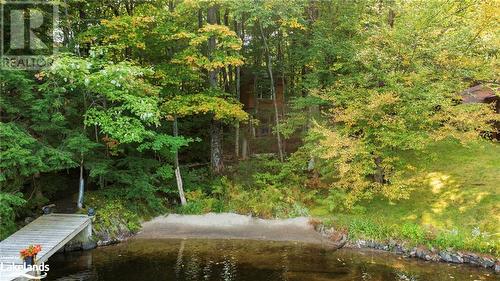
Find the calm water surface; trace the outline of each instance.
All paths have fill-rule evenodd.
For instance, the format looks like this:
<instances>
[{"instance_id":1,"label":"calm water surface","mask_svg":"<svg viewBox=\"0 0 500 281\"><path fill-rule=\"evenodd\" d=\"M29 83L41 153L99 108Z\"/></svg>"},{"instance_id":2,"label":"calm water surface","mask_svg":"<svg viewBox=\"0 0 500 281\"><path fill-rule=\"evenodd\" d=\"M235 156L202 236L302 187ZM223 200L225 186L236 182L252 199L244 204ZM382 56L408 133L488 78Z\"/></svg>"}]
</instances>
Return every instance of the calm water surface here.
<instances>
[{"instance_id":1,"label":"calm water surface","mask_svg":"<svg viewBox=\"0 0 500 281\"><path fill-rule=\"evenodd\" d=\"M306 281L395 280L415 281L470 280L500 280L499 275L483 269L467 266L458 266L441 263L428 263L411 259L407 259L387 253L374 251L345 249L337 251L332 251L316 246L294 243L229 240L132 240L125 243L84 252L77 252L55 255L49 260L50 270L45 280L97 280L101 281L120 280L134 280L147 281L152 280L175 281L219 280L230 281Z\"/></svg>"}]
</instances>

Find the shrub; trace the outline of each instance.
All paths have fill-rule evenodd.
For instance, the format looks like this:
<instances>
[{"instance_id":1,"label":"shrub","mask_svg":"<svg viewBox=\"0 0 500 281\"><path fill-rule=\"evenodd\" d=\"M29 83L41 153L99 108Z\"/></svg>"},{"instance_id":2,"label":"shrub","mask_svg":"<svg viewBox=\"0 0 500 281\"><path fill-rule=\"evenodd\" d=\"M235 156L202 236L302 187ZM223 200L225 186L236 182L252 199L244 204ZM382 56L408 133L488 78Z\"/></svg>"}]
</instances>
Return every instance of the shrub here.
<instances>
[{"instance_id":1,"label":"shrub","mask_svg":"<svg viewBox=\"0 0 500 281\"><path fill-rule=\"evenodd\" d=\"M368 219L356 218L351 221L348 226L349 234L352 238L359 239L368 239L383 240L391 237L394 232L394 228L385 224L372 221Z\"/></svg>"},{"instance_id":2,"label":"shrub","mask_svg":"<svg viewBox=\"0 0 500 281\"><path fill-rule=\"evenodd\" d=\"M261 173L253 178L254 185L250 187L236 183L224 177L212 182L212 186L211 190L207 192L201 188L186 192L187 202L186 206L180 206L176 211L186 214L198 214L210 212L234 212L242 214L247 214L264 218L306 216L310 213L303 201L309 200L312 196L302 190L295 188L283 188L274 184L273 175Z\"/></svg>"},{"instance_id":3,"label":"shrub","mask_svg":"<svg viewBox=\"0 0 500 281\"><path fill-rule=\"evenodd\" d=\"M21 206L27 202L23 199L21 194L14 194L16 195L0 192L0 240L5 238L17 229L15 222L15 209Z\"/></svg>"},{"instance_id":4,"label":"shrub","mask_svg":"<svg viewBox=\"0 0 500 281\"><path fill-rule=\"evenodd\" d=\"M94 208L96 212L95 218L93 224L94 233L98 236L98 239L113 239L136 232L140 229L140 221L163 212L163 209L151 209L147 203L142 203L132 202L121 194L125 191L115 189L106 190L86 193L86 206Z\"/></svg>"},{"instance_id":5,"label":"shrub","mask_svg":"<svg viewBox=\"0 0 500 281\"><path fill-rule=\"evenodd\" d=\"M184 214L201 214L211 212L224 212L224 205L221 201L216 198L210 197L205 194L202 190L195 190L186 193L187 204L178 208L177 212Z\"/></svg>"},{"instance_id":6,"label":"shrub","mask_svg":"<svg viewBox=\"0 0 500 281\"><path fill-rule=\"evenodd\" d=\"M328 196L326 201L327 205L328 208L330 212L346 211L349 207L345 205L347 195L344 191L336 189L331 189Z\"/></svg>"},{"instance_id":7,"label":"shrub","mask_svg":"<svg viewBox=\"0 0 500 281\"><path fill-rule=\"evenodd\" d=\"M99 238L110 239L136 232L140 229L140 219L138 215L126 208L122 202L116 200L107 202L104 206L98 208L96 212L95 219L93 223L93 229Z\"/></svg>"},{"instance_id":8,"label":"shrub","mask_svg":"<svg viewBox=\"0 0 500 281\"><path fill-rule=\"evenodd\" d=\"M465 239L463 238L465 238L463 234L456 230L453 230L449 231L445 231L438 233L438 234L434 241L433 241L436 246L442 249L452 248L457 249L463 249L465 245L464 241Z\"/></svg>"},{"instance_id":9,"label":"shrub","mask_svg":"<svg viewBox=\"0 0 500 281\"><path fill-rule=\"evenodd\" d=\"M420 225L419 225L412 223L405 223L401 226L400 230L400 234L402 238L410 241L415 243L416 244L420 244L424 243L426 237L426 233L425 232Z\"/></svg>"}]
</instances>

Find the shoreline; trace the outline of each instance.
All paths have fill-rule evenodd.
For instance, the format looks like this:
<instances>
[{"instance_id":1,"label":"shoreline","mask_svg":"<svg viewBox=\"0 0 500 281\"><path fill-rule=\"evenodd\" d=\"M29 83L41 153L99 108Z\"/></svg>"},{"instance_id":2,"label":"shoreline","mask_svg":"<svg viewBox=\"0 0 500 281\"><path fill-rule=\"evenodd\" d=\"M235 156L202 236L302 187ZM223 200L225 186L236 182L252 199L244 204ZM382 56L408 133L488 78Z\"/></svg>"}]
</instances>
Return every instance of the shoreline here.
<instances>
[{"instance_id":1,"label":"shoreline","mask_svg":"<svg viewBox=\"0 0 500 281\"><path fill-rule=\"evenodd\" d=\"M135 235L133 239L181 238L220 239L239 239L273 241L283 241L307 243L322 245L328 248L335 249L343 247L346 241L333 240L327 233L318 232L310 222L310 218L306 217L301 217L286 219L278 219L268 220L231 213L209 213L202 215L182 215L172 214L165 216L160 216L142 224L142 230Z\"/></svg>"},{"instance_id":2,"label":"shoreline","mask_svg":"<svg viewBox=\"0 0 500 281\"><path fill-rule=\"evenodd\" d=\"M136 233L121 233L116 237L108 239L99 239L90 245L74 245L68 244L63 251L86 250L116 244L131 239L226 239L272 241L282 241L317 244L335 250L343 247L351 249L373 249L391 253L408 258L414 258L430 262L441 262L460 265L460 264L486 268L498 273L500 272L500 260L490 255L474 253L466 251L428 249L424 246L409 246L404 242L392 240L385 242L370 240L347 240L341 246L337 240L340 235L332 228L328 228L311 217L301 217L289 219L276 219L268 220L231 213L210 213L202 215L185 215L171 214L164 216L159 216L143 223L140 231Z\"/></svg>"},{"instance_id":3,"label":"shoreline","mask_svg":"<svg viewBox=\"0 0 500 281\"><path fill-rule=\"evenodd\" d=\"M422 260L429 262L439 262L459 265L463 265L481 267L492 270L496 273L500 273L500 260L492 256L484 254L480 254L467 251L446 250L428 249L427 247L423 246L406 247L404 242L400 243L392 241L387 243L374 241L375 240L364 240L361 239L353 241L348 241L345 247L352 249L373 249L391 253L408 258L412 258Z\"/></svg>"}]
</instances>

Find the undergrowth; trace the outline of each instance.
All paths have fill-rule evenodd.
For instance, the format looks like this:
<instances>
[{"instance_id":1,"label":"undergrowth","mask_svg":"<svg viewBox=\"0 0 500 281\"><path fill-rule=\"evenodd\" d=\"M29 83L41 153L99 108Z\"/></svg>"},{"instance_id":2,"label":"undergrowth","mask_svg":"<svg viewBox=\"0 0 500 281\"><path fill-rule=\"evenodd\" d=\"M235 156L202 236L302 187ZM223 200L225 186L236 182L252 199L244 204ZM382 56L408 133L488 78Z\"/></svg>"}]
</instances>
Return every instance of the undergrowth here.
<instances>
[{"instance_id":1,"label":"undergrowth","mask_svg":"<svg viewBox=\"0 0 500 281\"><path fill-rule=\"evenodd\" d=\"M86 208L82 211L86 213L89 208L93 208L95 212L93 227L94 232L99 239L114 239L120 236L132 234L140 230L141 225L141 221L147 220L154 216L164 213L166 208L155 209L150 207L146 202L142 203L133 202L122 195L123 191L116 189L107 189L109 190L87 192L85 199Z\"/></svg>"}]
</instances>

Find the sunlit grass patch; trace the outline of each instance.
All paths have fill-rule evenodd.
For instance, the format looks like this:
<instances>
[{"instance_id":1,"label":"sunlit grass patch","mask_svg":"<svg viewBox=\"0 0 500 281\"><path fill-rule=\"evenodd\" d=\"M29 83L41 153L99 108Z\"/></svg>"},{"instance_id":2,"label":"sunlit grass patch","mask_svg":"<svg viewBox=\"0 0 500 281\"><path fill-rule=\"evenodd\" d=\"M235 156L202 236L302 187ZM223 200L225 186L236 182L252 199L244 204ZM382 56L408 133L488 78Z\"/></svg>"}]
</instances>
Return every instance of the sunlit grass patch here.
<instances>
[{"instance_id":1,"label":"sunlit grass patch","mask_svg":"<svg viewBox=\"0 0 500 281\"><path fill-rule=\"evenodd\" d=\"M416 167L422 178L420 185L415 188L408 200L394 201L390 202L379 197L361 204L365 212L358 212L331 214L326 206L326 202L319 200L319 205L311 210L311 214L322 217L333 216L333 223L345 226L349 226L353 235L359 237L377 239L400 238L420 243L424 241L432 246L474 250L499 254L500 244L500 144L484 141L473 143L466 147L451 141L437 143L428 149L425 156L403 155L405 161ZM426 233L424 240L422 233Z\"/></svg>"}]
</instances>

